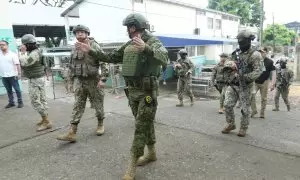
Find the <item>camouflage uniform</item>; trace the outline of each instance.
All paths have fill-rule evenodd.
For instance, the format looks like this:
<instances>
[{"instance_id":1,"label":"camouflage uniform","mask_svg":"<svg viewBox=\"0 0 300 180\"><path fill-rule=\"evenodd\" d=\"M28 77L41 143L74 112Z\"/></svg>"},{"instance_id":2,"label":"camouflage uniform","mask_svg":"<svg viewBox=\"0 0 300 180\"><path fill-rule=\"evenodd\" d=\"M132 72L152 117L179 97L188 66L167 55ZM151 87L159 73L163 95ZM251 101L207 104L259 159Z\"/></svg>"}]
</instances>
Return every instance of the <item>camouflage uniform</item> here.
<instances>
[{"instance_id":1,"label":"camouflage uniform","mask_svg":"<svg viewBox=\"0 0 300 180\"><path fill-rule=\"evenodd\" d=\"M279 67L279 68L276 69L277 74L276 79L276 87L275 102L275 109L274 107L273 111L279 111L279 99L280 95L281 95L287 107L288 111L290 111L290 104L288 99L289 89L290 86L294 78L294 74L292 70L288 69L287 68L283 69Z\"/></svg>"},{"instance_id":2,"label":"camouflage uniform","mask_svg":"<svg viewBox=\"0 0 300 180\"><path fill-rule=\"evenodd\" d=\"M135 118L135 129L133 143L131 149L131 158L125 175L122 179L126 180L130 180L134 179L136 166L152 160L156 160L155 150L154 145L156 141L154 126L154 120L157 108L157 95L158 89L157 78L159 75L161 69L160 65L166 65L168 58L168 53L159 40L148 31L144 30L147 26L147 20L142 15L135 13L128 15L123 22L124 26L134 25L136 28L141 30L141 38L145 43L144 51L138 50L131 40L118 49L108 54L104 54L101 50L96 51L94 50L90 50L89 54L94 57L110 63L122 63L122 73L128 88L127 90L130 107ZM144 156L144 148L146 144L148 148L148 154ZM141 161L137 161L142 155L143 157Z\"/></svg>"},{"instance_id":3,"label":"camouflage uniform","mask_svg":"<svg viewBox=\"0 0 300 180\"><path fill-rule=\"evenodd\" d=\"M70 69L68 68L66 68L62 70L62 76L63 78L66 91L66 93L70 93L71 92L72 94L73 90L73 83L70 76Z\"/></svg>"},{"instance_id":4,"label":"camouflage uniform","mask_svg":"<svg viewBox=\"0 0 300 180\"><path fill-rule=\"evenodd\" d=\"M43 130L52 128L52 126L48 119L47 104L45 88L45 63L40 50L36 46L36 41L34 36L30 34L22 36L22 43L27 47L29 52L24 54L20 54L20 63L23 70L24 76L28 78L29 84L29 92L31 103L35 110L39 113L43 120L36 124L40 127L38 127L37 131L41 131Z\"/></svg>"},{"instance_id":5,"label":"camouflage uniform","mask_svg":"<svg viewBox=\"0 0 300 180\"><path fill-rule=\"evenodd\" d=\"M223 68L224 68L224 63L226 62L219 62L213 69L212 71L212 75L211 79L212 83L216 86L217 89L220 93L220 108L219 113L222 114L223 114L223 110L225 97L226 88L227 88L225 84L225 80ZM224 53L223 53L219 56L222 58L228 58L228 55Z\"/></svg>"},{"instance_id":6,"label":"camouflage uniform","mask_svg":"<svg viewBox=\"0 0 300 180\"><path fill-rule=\"evenodd\" d=\"M184 91L186 91L191 101L191 105L193 105L194 96L192 90L192 85L191 87L192 82L191 75L194 68L194 65L190 59L186 57L187 56L187 54L186 50L184 49L183 49L179 51L179 53L180 55L185 54L185 56L183 57L182 57L176 61L175 69L176 73L178 76L177 89L177 93L179 101L178 107L183 106L183 95Z\"/></svg>"},{"instance_id":7,"label":"camouflage uniform","mask_svg":"<svg viewBox=\"0 0 300 180\"><path fill-rule=\"evenodd\" d=\"M72 77L75 94L75 102L73 108L72 116L72 120L70 121L71 127L70 131L66 134L57 136L57 140L76 142L76 137L77 127L82 117L85 110L87 98L89 98L92 105L96 112L96 116L98 120L98 126L96 132L97 135L102 135L104 132L103 119L104 121L104 109L103 105L104 99L104 90L97 87L99 80L106 82L107 74L103 74L108 71L104 69L100 72L104 72L100 77L99 72L100 62L98 58L95 58L80 50L74 48L71 53L71 57L70 68L71 72L70 76ZM102 51L102 50L96 41L92 38L88 38L89 43L91 47L94 51ZM77 31L85 31L89 33L89 29L82 25L77 25L73 31L74 33ZM100 64L106 68L105 64Z\"/></svg>"},{"instance_id":8,"label":"camouflage uniform","mask_svg":"<svg viewBox=\"0 0 300 180\"><path fill-rule=\"evenodd\" d=\"M226 134L235 129L235 121L234 108L239 98L242 105L241 114L242 112L241 123L241 127L238 136L244 137L249 124L251 99L250 99L252 91L253 86L253 82L259 77L262 71L261 66L262 58L260 53L250 47L250 48L239 54L241 61L244 61L246 65L245 70L243 77L245 85L245 87L241 88L240 82L237 78L230 82L225 94L225 101L224 103L226 119L228 126L224 128L225 129L221 132ZM253 37L249 31L243 31L238 34L238 39L246 39L248 40ZM233 60L237 65L237 60L236 51L232 55Z\"/></svg>"}]
</instances>

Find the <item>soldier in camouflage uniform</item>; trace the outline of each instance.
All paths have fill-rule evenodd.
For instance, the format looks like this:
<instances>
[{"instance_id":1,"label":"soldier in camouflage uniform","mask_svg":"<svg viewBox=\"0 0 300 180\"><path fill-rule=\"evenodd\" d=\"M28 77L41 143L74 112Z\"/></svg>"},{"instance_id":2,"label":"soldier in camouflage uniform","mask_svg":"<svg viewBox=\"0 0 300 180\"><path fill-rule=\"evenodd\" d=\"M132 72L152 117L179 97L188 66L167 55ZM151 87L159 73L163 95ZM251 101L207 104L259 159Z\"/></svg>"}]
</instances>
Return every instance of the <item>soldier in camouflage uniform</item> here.
<instances>
[{"instance_id":1,"label":"soldier in camouflage uniform","mask_svg":"<svg viewBox=\"0 0 300 180\"><path fill-rule=\"evenodd\" d=\"M224 101L226 88L225 83L225 79L223 70L225 61L228 59L228 54L224 53L222 53L221 55L220 53L220 58L221 58L219 63L213 68L211 80L214 85L220 93L220 105L219 114L223 114L224 112Z\"/></svg>"},{"instance_id":2,"label":"soldier in camouflage uniform","mask_svg":"<svg viewBox=\"0 0 300 180\"><path fill-rule=\"evenodd\" d=\"M228 124L222 131L222 133L227 134L236 128L235 121L234 108L239 98L242 106L241 109L242 116L241 119L241 125L239 133L237 135L241 137L244 137L249 124L250 109L250 99L252 91L253 85L254 80L258 78L262 72L261 66L263 61L261 54L257 51L251 48L251 42L255 37L250 31L245 30L238 33L237 39L240 49L238 49L232 53L232 58L235 64L232 68L238 72L234 74L234 79L230 82L225 94L225 100L224 104L225 110L226 120Z\"/></svg>"},{"instance_id":3,"label":"soldier in camouflage uniform","mask_svg":"<svg viewBox=\"0 0 300 180\"><path fill-rule=\"evenodd\" d=\"M275 104L275 109L274 107L273 111L279 111L279 99L280 95L281 95L287 107L287 110L290 111L290 104L288 99L289 89L290 86L294 78L294 74L292 70L286 68L287 60L285 59L280 59L279 63L280 65L276 70L277 74L276 78L276 85Z\"/></svg>"},{"instance_id":4,"label":"soldier in camouflage uniform","mask_svg":"<svg viewBox=\"0 0 300 180\"><path fill-rule=\"evenodd\" d=\"M78 25L74 27L73 32L76 37L78 41L75 45L75 47L72 51L71 56L71 60L70 64L71 74L70 74L74 84L73 84L75 92L75 102L73 108L71 124L71 128L67 134L59 135L57 138L58 140L74 142L76 141L76 137L77 127L81 119L85 109L87 98L89 98L96 112L96 116L98 121L98 125L96 131L96 135L102 135L104 132L104 127L103 123L104 117L104 107L103 109L104 93L103 86L106 81L107 74L99 75L100 59L92 57L87 53L80 50L78 43L82 43L89 44L94 51L101 51L101 49L97 42L93 38L89 38L90 32L89 28L83 25ZM101 71L105 73L105 70ZM100 83L98 83L100 79Z\"/></svg>"},{"instance_id":5,"label":"soldier in camouflage uniform","mask_svg":"<svg viewBox=\"0 0 300 180\"><path fill-rule=\"evenodd\" d=\"M175 105L178 107L182 107L184 106L183 101L183 94L185 90L190 98L191 103L191 107L192 106L194 102L194 97L191 86L191 75L194 68L194 66L192 62L187 56L188 54L186 50L185 49L181 49L178 53L180 55L180 59L177 60L175 65L175 69L176 73L178 76L177 89L177 93L179 101L179 104Z\"/></svg>"},{"instance_id":6,"label":"soldier in camouflage uniform","mask_svg":"<svg viewBox=\"0 0 300 180\"><path fill-rule=\"evenodd\" d=\"M42 119L37 125L38 126L37 131L41 131L52 128L52 125L48 118L47 105L46 95L45 88L45 75L46 63L43 58L42 53L38 48L36 42L37 42L35 38L32 34L27 34L22 37L21 41L24 49L26 49L27 53L21 54L19 58L20 60L21 66L23 70L23 75L28 78L29 86L29 93L32 105L37 112L41 115Z\"/></svg>"},{"instance_id":7,"label":"soldier in camouflage uniform","mask_svg":"<svg viewBox=\"0 0 300 180\"><path fill-rule=\"evenodd\" d=\"M131 109L136 121L135 126L134 140L131 149L131 158L126 172L123 178L125 180L131 180L135 179L136 165L143 165L156 160L155 143L156 142L154 126L154 121L157 108L157 93L158 89L157 78L159 75L161 69L161 65L166 65L168 58L168 52L157 38L147 31L148 23L144 16L136 13L132 13L125 18L122 25L127 26L128 33L131 40L119 48L108 54L103 53L101 50L94 50L89 46L83 43L81 48L92 56L98 59L102 59L106 62L117 63L122 63L122 72L127 87L126 91ZM146 144L148 148L148 152L144 157L144 148Z\"/></svg>"}]
</instances>

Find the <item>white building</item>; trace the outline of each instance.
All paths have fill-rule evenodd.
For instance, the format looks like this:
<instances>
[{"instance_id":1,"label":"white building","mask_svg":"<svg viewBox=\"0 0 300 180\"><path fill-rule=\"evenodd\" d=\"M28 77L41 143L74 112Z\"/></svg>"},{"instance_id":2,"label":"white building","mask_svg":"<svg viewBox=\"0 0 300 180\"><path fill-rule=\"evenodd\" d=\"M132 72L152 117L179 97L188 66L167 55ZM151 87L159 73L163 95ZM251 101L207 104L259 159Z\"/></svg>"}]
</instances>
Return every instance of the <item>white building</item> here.
<instances>
[{"instance_id":1,"label":"white building","mask_svg":"<svg viewBox=\"0 0 300 180\"><path fill-rule=\"evenodd\" d=\"M228 38L235 37L238 31L239 21L240 18L237 16L209 9L204 8L191 4L183 3L183 1L163 0L125 0L121 1L113 0L80 0L62 13L62 16L68 17L78 17L78 23L89 25L94 37L100 41L123 41L127 39L126 29L122 25L123 18L133 11L145 14L150 23L152 30L158 33L167 34L196 34L202 36ZM104 24L106 28L102 28Z\"/></svg>"}]
</instances>

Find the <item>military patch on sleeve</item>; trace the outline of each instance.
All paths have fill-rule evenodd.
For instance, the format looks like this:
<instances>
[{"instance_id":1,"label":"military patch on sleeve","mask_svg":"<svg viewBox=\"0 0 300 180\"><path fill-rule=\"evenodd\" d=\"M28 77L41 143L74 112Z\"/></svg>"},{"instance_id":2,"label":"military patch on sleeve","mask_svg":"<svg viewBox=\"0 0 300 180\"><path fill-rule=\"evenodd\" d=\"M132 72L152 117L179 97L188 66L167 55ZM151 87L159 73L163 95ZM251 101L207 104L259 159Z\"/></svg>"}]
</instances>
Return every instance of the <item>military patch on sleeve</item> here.
<instances>
[{"instance_id":1,"label":"military patch on sleeve","mask_svg":"<svg viewBox=\"0 0 300 180\"><path fill-rule=\"evenodd\" d=\"M146 104L151 104L153 100L151 96L146 96L145 99Z\"/></svg>"}]
</instances>

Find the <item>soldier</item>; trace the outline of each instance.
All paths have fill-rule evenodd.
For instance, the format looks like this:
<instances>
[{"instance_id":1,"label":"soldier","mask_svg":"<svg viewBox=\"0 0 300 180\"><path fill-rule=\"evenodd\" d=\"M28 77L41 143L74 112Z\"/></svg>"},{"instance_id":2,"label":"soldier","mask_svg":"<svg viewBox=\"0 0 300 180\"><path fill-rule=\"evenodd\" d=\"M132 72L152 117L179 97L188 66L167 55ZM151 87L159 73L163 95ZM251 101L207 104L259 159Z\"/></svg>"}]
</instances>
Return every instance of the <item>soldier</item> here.
<instances>
[{"instance_id":1,"label":"soldier","mask_svg":"<svg viewBox=\"0 0 300 180\"><path fill-rule=\"evenodd\" d=\"M63 68L62 72L62 76L63 78L66 91L66 94L71 93L73 92L72 83L70 77L70 68L69 70L67 63Z\"/></svg>"},{"instance_id":2,"label":"soldier","mask_svg":"<svg viewBox=\"0 0 300 180\"><path fill-rule=\"evenodd\" d=\"M242 115L241 120L241 126L238 134L237 135L241 137L244 137L249 124L249 115L250 99L253 85L253 81L258 78L262 71L261 66L262 58L259 52L251 48L251 41L255 39L255 37L250 31L245 30L238 33L237 39L240 49L238 49L232 53L232 58L235 63L233 67L239 73L235 73L235 79L230 82L225 94L225 100L224 104L225 110L226 120L228 124L222 131L222 133L227 134L232 130L236 129L234 112L234 108L239 98L241 102L241 111Z\"/></svg>"},{"instance_id":3,"label":"soldier","mask_svg":"<svg viewBox=\"0 0 300 180\"><path fill-rule=\"evenodd\" d=\"M276 69L277 74L276 85L275 104L275 109L274 107L273 111L279 111L279 99L280 95L281 95L287 107L287 110L290 111L290 104L288 99L289 89L290 86L294 78L294 74L292 70L288 69L287 70L286 63L287 65L287 60L282 58L279 62L280 66L280 67Z\"/></svg>"},{"instance_id":4,"label":"soldier","mask_svg":"<svg viewBox=\"0 0 300 180\"><path fill-rule=\"evenodd\" d=\"M136 121L135 126L134 140L131 149L131 158L123 180L131 180L135 179L136 165L143 165L156 160L155 142L156 142L154 126L154 121L157 108L157 93L158 89L157 78L161 70L160 65L166 65L168 58L168 52L157 38L148 31L147 32L148 22L145 17L137 13L133 13L124 18L123 25L127 27L128 35L132 39L119 48L108 54L104 54L101 50L95 50L86 44L80 43L81 49L98 59L102 59L107 62L116 63L122 63L122 73L124 77L126 85L129 88L125 91L128 97L130 106ZM148 148L148 154L144 156L144 148L146 144Z\"/></svg>"},{"instance_id":5,"label":"soldier","mask_svg":"<svg viewBox=\"0 0 300 180\"><path fill-rule=\"evenodd\" d=\"M112 81L112 91L111 89L110 93L118 95L120 92L119 93L120 83L120 66L118 65L114 66L113 65L113 70L111 75Z\"/></svg>"},{"instance_id":6,"label":"soldier","mask_svg":"<svg viewBox=\"0 0 300 180\"><path fill-rule=\"evenodd\" d=\"M220 105L219 114L223 114L224 112L224 106L225 90L226 92L225 85L225 81L223 71L225 61L228 59L228 54L224 53L220 54L220 62L213 68L211 80L214 85L219 92L220 94Z\"/></svg>"},{"instance_id":7,"label":"soldier","mask_svg":"<svg viewBox=\"0 0 300 180\"><path fill-rule=\"evenodd\" d=\"M183 101L183 94L185 90L190 98L191 104L192 107L194 103L194 96L191 87L191 75L194 68L194 66L192 62L187 56L188 54L186 50L185 49L181 49L178 53L180 55L180 59L177 60L175 65L175 69L176 73L178 76L177 89L177 93L179 101L179 104L175 105L178 107L182 107L184 106Z\"/></svg>"},{"instance_id":8,"label":"soldier","mask_svg":"<svg viewBox=\"0 0 300 180\"><path fill-rule=\"evenodd\" d=\"M37 112L41 115L42 119L37 125L38 126L37 131L41 131L52 128L52 125L48 118L47 105L46 95L45 88L45 78L46 62L45 62L41 52L38 48L36 42L37 42L35 38L32 34L25 34L21 39L22 44L23 44L22 48L27 52L20 55L20 60L21 66L23 70L23 75L29 79L29 93L32 105Z\"/></svg>"},{"instance_id":9,"label":"soldier","mask_svg":"<svg viewBox=\"0 0 300 180\"><path fill-rule=\"evenodd\" d=\"M81 50L78 45L78 42L90 45L93 50L97 51L101 51L101 49L97 42L93 38L89 38L90 32L89 28L83 25L78 25L74 27L73 32L76 37L78 41L75 45L75 47L72 51L71 56L70 66L71 70L71 77L73 80L73 84L75 92L75 102L73 108L72 119L70 123L71 127L68 133L57 137L58 140L74 142L76 141L76 137L77 127L81 119L85 109L87 98L89 98L96 112L96 116L98 121L98 125L96 131L96 135L100 135L104 134L104 127L103 123L104 117L104 111L103 107L104 93L103 86L106 81L107 75L103 74L99 76L99 69L100 63L98 58L91 57L91 56ZM99 79L101 83L98 84Z\"/></svg>"},{"instance_id":10,"label":"soldier","mask_svg":"<svg viewBox=\"0 0 300 180\"><path fill-rule=\"evenodd\" d=\"M263 62L265 68L262 69L264 69L263 73L259 76L259 78L255 80L254 87L254 89L251 100L251 108L252 110L251 117L253 117L257 114L256 99L255 97L258 90L260 91L261 99L261 105L260 118L265 118L265 111L266 107L268 90L269 84L269 79L271 79L271 91L273 91L275 87L275 81L276 77L275 66L273 65L273 61L267 57L267 48L261 48L259 51L264 59Z\"/></svg>"}]
</instances>

